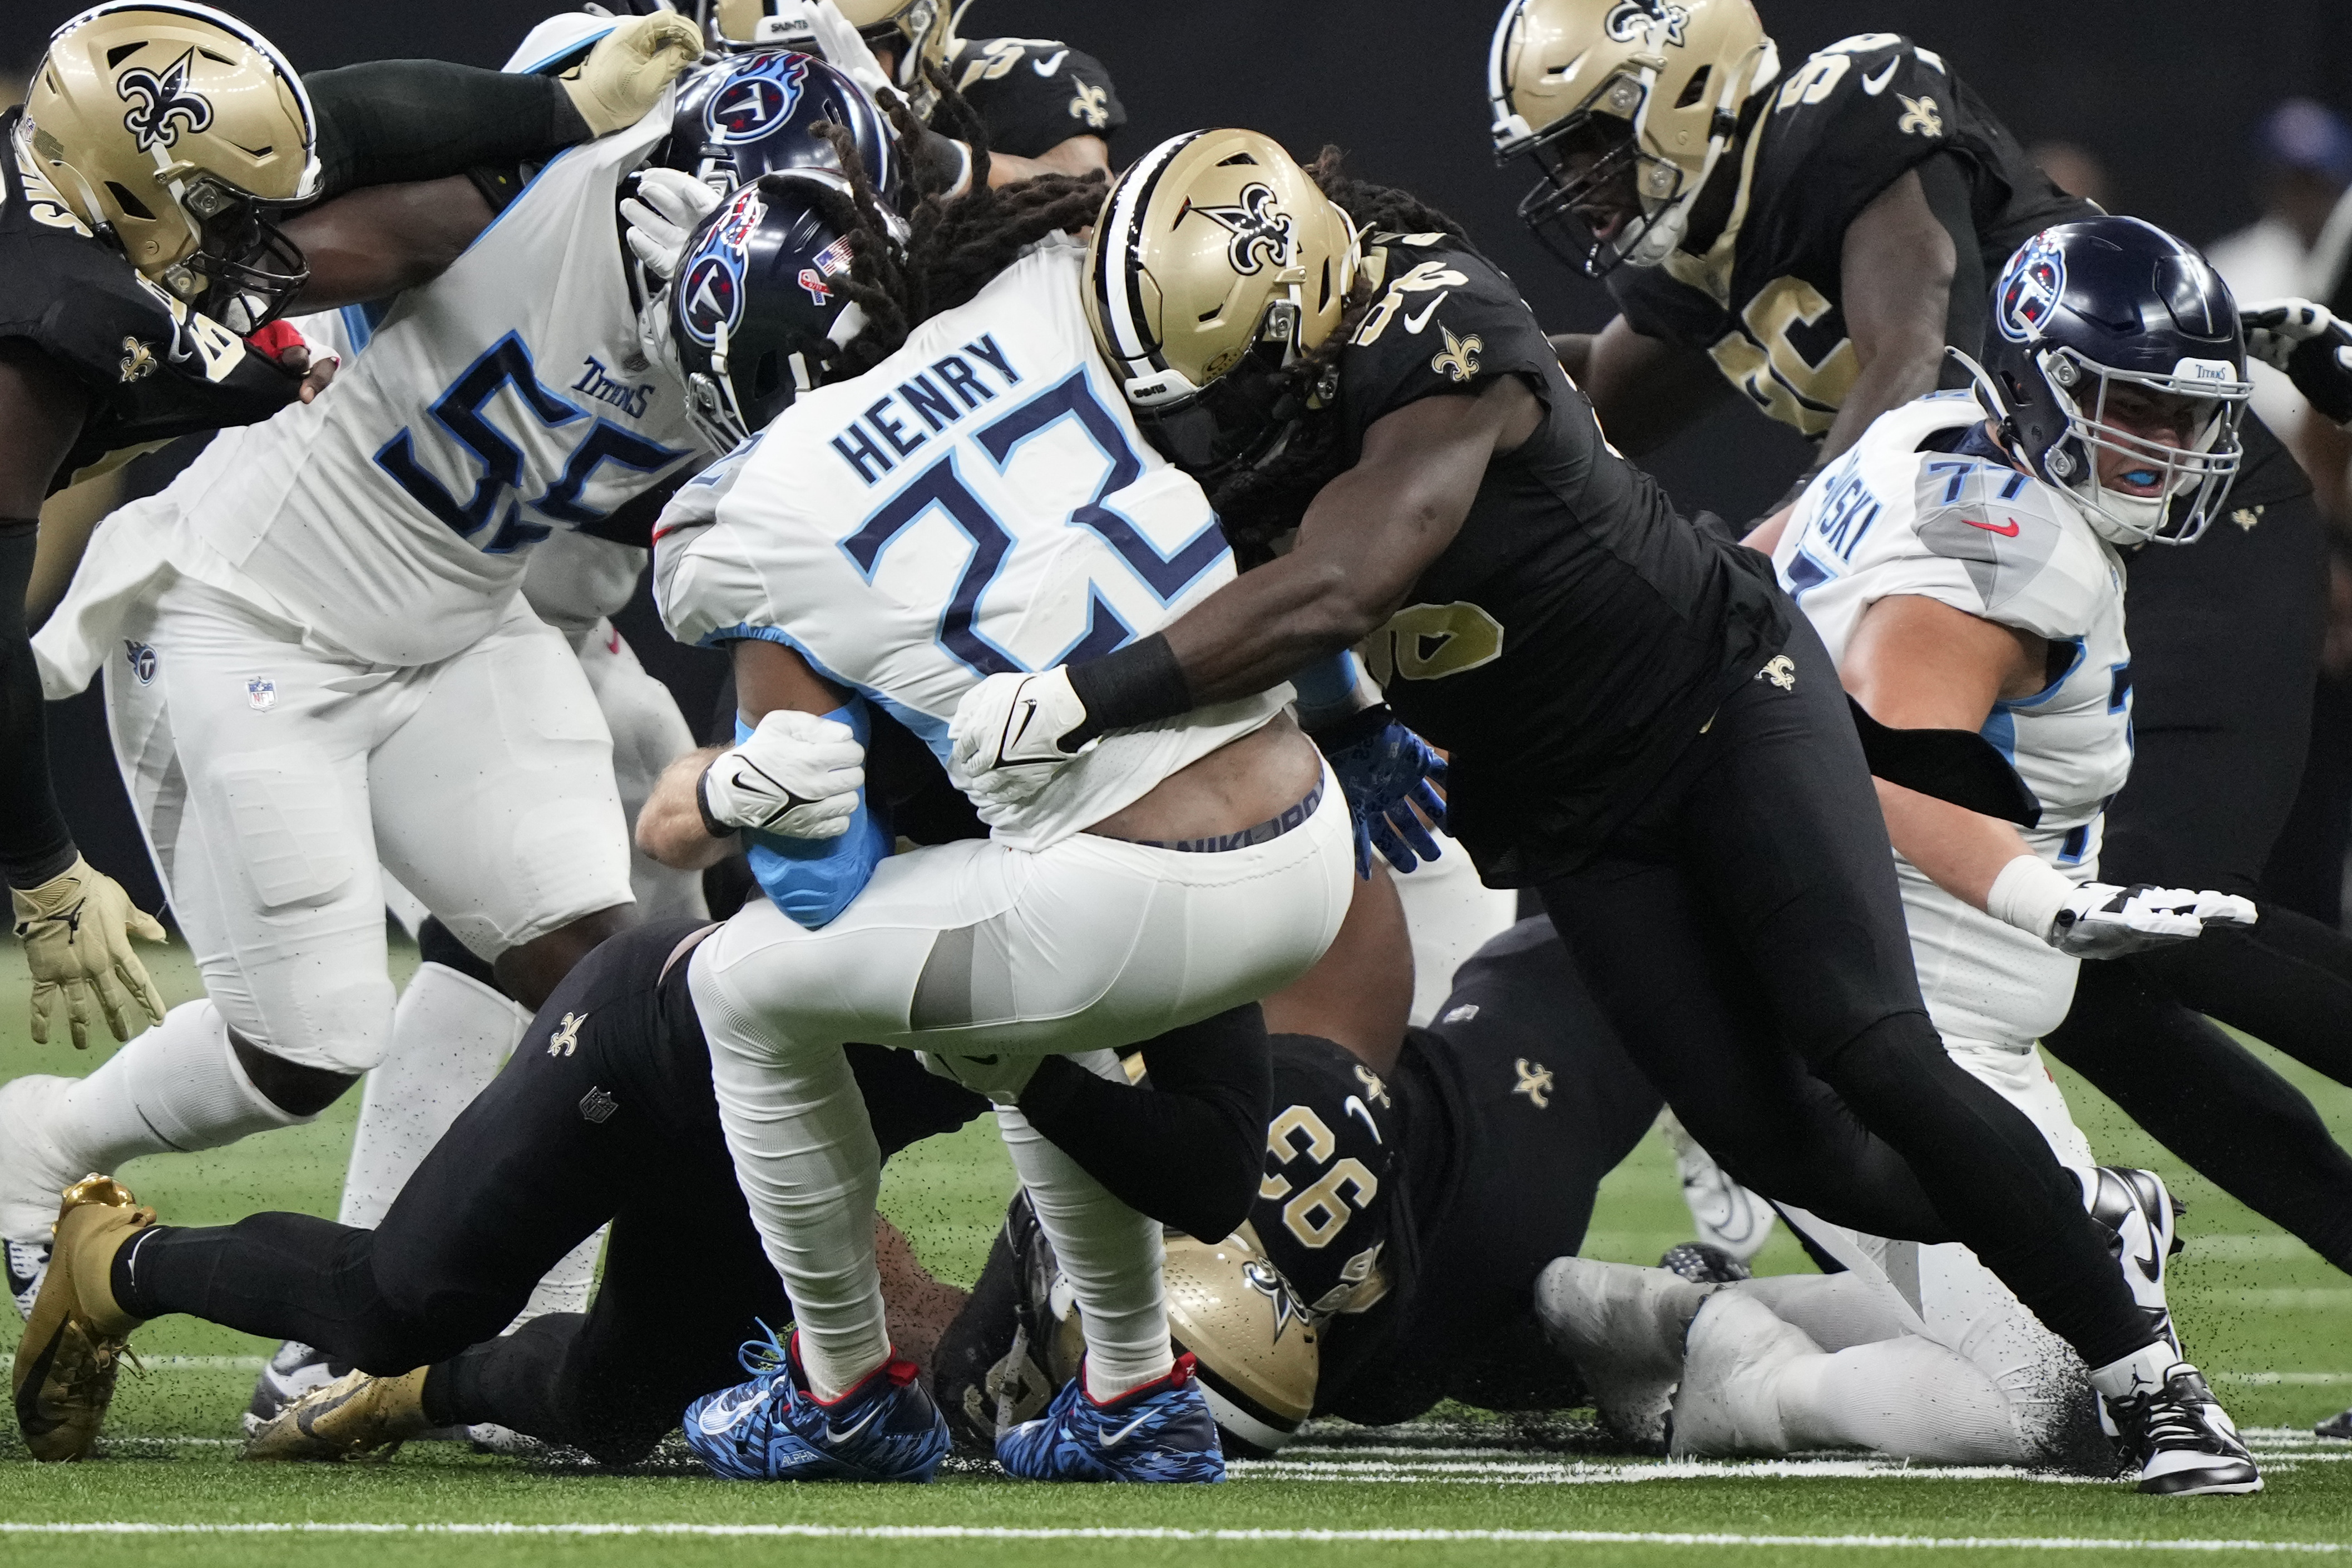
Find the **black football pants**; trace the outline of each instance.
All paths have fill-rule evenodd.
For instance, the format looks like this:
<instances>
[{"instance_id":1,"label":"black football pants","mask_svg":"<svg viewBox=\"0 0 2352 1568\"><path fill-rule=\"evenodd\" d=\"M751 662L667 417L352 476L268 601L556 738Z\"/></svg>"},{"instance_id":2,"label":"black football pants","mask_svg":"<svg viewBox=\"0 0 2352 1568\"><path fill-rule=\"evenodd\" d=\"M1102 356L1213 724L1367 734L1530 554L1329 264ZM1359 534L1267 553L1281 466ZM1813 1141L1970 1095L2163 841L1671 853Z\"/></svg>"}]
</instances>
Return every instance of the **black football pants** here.
<instances>
[{"instance_id":1,"label":"black football pants","mask_svg":"<svg viewBox=\"0 0 2352 1568\"><path fill-rule=\"evenodd\" d=\"M165 1228L142 1246L116 1280L126 1308L143 1316L183 1312L268 1337L299 1340L373 1374L395 1375L426 1364L425 1411L437 1424L494 1423L619 1464L639 1459L675 1425L689 1399L740 1380L737 1344L791 1320L791 1307L751 1220L719 1128L701 1033L660 996L661 962L697 922L661 922L611 939L573 969L541 1010L509 1063L435 1146L375 1231L354 1229L306 1215L266 1212L221 1228ZM971 1119L986 1103L923 1071L911 1053L852 1048L884 1155ZM551 1314L499 1338L548 1267L609 1219L602 1282L587 1314ZM582 1017L567 1048L555 1045L569 1014Z\"/></svg>"},{"instance_id":2,"label":"black football pants","mask_svg":"<svg viewBox=\"0 0 2352 1568\"><path fill-rule=\"evenodd\" d=\"M1690 1132L1737 1179L1769 1197L1870 1233L1927 1241L1961 1240L2094 1368L2144 1348L2149 1333L2079 1192L2025 1115L1948 1058L1920 999L1884 821L1833 665L1809 624L1792 612L1792 689L1759 675L1728 697L1666 787L1589 865L1544 885L1542 895L1601 1011Z\"/></svg>"}]
</instances>

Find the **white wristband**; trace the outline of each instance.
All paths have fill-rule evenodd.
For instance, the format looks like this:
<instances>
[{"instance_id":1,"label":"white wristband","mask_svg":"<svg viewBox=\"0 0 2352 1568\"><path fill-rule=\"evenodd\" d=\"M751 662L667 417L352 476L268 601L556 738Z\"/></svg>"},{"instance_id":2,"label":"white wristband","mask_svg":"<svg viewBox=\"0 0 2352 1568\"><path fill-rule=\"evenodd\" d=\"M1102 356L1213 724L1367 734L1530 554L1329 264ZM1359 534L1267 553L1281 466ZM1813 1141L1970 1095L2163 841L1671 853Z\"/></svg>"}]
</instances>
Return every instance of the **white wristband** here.
<instances>
[{"instance_id":1,"label":"white wristband","mask_svg":"<svg viewBox=\"0 0 2352 1568\"><path fill-rule=\"evenodd\" d=\"M1995 917L2042 941L2048 941L2063 902L2077 891L2076 884L2032 853L2018 856L2005 864L1988 891L1986 911Z\"/></svg>"}]
</instances>

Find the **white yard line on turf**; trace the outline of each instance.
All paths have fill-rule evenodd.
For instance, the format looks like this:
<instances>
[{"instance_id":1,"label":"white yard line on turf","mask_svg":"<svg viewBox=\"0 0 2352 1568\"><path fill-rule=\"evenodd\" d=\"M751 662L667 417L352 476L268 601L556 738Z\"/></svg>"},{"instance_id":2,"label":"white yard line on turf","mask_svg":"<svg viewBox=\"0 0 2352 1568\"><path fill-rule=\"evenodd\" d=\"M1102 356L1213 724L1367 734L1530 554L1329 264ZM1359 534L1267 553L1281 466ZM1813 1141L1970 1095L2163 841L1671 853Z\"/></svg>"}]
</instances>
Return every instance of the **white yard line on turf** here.
<instances>
[{"instance_id":1,"label":"white yard line on turf","mask_svg":"<svg viewBox=\"0 0 2352 1568\"><path fill-rule=\"evenodd\" d=\"M147 1372L217 1371L259 1372L267 1365L266 1358L255 1355L166 1355L142 1358L141 1365Z\"/></svg>"},{"instance_id":2,"label":"white yard line on turf","mask_svg":"<svg viewBox=\"0 0 2352 1568\"><path fill-rule=\"evenodd\" d=\"M1391 1529L1383 1530L1077 1528L980 1526L840 1526L808 1524L614 1523L371 1523L328 1521L198 1524L121 1521L43 1523L0 1521L0 1534L167 1536L311 1534L566 1537L624 1536L866 1540L1145 1541L1215 1543L1550 1543L1816 1548L2251 1552L2352 1554L2352 1548L2338 1542L2208 1538L2153 1539L2070 1537L1946 1537L1888 1535L1815 1535L1603 1531Z\"/></svg>"}]
</instances>

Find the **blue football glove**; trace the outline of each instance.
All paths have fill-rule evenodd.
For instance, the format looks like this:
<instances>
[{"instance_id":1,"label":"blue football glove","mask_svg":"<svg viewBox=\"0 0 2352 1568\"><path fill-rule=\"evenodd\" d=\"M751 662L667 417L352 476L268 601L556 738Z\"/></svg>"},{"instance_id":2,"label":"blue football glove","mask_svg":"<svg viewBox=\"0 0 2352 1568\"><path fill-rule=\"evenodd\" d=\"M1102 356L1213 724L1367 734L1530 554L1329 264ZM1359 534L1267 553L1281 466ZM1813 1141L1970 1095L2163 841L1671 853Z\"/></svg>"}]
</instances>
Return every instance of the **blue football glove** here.
<instances>
[{"instance_id":1,"label":"blue football glove","mask_svg":"<svg viewBox=\"0 0 2352 1568\"><path fill-rule=\"evenodd\" d=\"M1434 862L1442 852L1422 819L1443 829L1446 821L1444 799L1436 787L1446 779L1447 763L1411 730L1396 721L1386 705L1374 705L1316 737L1348 800L1355 832L1358 875L1369 878L1374 847L1399 873L1411 873L1421 862Z\"/></svg>"}]
</instances>

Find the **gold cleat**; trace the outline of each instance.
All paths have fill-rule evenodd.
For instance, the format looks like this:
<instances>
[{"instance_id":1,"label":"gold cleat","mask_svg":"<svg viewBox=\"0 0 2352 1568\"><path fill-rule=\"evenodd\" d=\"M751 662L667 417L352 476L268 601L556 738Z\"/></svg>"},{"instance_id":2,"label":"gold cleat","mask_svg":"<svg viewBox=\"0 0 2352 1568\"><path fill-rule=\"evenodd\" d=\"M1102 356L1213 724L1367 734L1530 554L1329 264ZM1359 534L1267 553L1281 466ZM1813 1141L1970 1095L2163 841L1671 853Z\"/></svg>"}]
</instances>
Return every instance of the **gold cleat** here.
<instances>
[{"instance_id":1,"label":"gold cleat","mask_svg":"<svg viewBox=\"0 0 2352 1568\"><path fill-rule=\"evenodd\" d=\"M84 1458L100 1431L130 1334L143 1321L129 1316L115 1301L109 1282L111 1263L124 1243L156 1221L153 1209L137 1206L131 1193L112 1178L93 1175L66 1189L53 1236L51 1260L16 1354L12 1389L19 1428L36 1459L52 1463Z\"/></svg>"},{"instance_id":2,"label":"gold cleat","mask_svg":"<svg viewBox=\"0 0 2352 1568\"><path fill-rule=\"evenodd\" d=\"M396 1377L379 1377L355 1370L303 1395L255 1431L241 1455L244 1459L268 1461L334 1461L369 1458L389 1458L403 1442L432 1429L421 1405L426 1368L419 1368Z\"/></svg>"}]
</instances>

